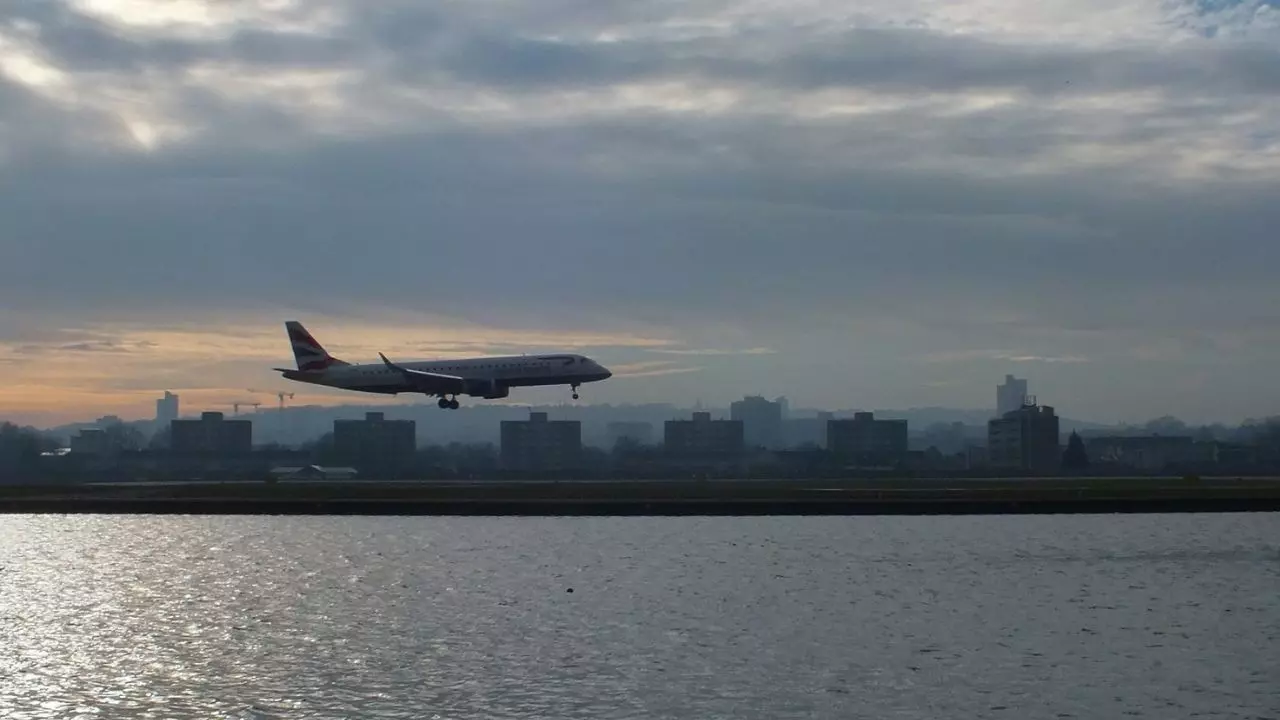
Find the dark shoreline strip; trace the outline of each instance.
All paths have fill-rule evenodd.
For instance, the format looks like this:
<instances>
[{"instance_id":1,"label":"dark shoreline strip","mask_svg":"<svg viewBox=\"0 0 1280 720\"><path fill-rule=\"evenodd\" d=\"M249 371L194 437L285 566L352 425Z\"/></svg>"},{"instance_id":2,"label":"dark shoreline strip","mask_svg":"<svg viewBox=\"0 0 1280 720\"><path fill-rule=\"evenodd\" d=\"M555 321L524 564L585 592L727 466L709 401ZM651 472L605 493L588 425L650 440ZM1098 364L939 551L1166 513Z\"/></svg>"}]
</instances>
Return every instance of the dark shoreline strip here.
<instances>
[{"instance_id":1,"label":"dark shoreline strip","mask_svg":"<svg viewBox=\"0 0 1280 720\"><path fill-rule=\"evenodd\" d=\"M1067 501L983 500L853 501L669 500L491 500L441 500L349 499L273 500L129 498L82 498L74 499L37 499L0 501L0 513L71 514L270 515L487 516L790 516L1044 514L1280 512L1280 498L1267 500L1251 498L1142 499L1126 498Z\"/></svg>"},{"instance_id":2,"label":"dark shoreline strip","mask_svg":"<svg viewBox=\"0 0 1280 720\"><path fill-rule=\"evenodd\" d=\"M1280 480L1252 478L1210 479L1052 478L1032 480L949 481L945 479L888 482L796 481L742 481L684 482L659 481L531 482L490 481L476 482L193 482L60 485L38 484L0 486L0 513L74 513L292 515L674 516L1027 514L1108 513L1280 512Z\"/></svg>"}]
</instances>

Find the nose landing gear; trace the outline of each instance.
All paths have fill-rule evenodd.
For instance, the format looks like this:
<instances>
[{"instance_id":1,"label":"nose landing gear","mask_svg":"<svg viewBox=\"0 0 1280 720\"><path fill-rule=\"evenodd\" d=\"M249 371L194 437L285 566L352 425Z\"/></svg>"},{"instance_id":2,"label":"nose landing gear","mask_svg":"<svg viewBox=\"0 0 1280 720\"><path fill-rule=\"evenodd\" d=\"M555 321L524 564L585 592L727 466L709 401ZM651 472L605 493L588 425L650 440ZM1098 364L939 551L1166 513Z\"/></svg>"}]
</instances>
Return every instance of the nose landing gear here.
<instances>
[{"instance_id":1,"label":"nose landing gear","mask_svg":"<svg viewBox=\"0 0 1280 720\"><path fill-rule=\"evenodd\" d=\"M578 390L579 384L575 383L571 385L572 393L572 398L577 401L580 397Z\"/></svg>"},{"instance_id":2,"label":"nose landing gear","mask_svg":"<svg viewBox=\"0 0 1280 720\"><path fill-rule=\"evenodd\" d=\"M455 410L461 407L456 397L448 398L442 396L438 402L438 407L441 409L451 409Z\"/></svg>"}]
</instances>

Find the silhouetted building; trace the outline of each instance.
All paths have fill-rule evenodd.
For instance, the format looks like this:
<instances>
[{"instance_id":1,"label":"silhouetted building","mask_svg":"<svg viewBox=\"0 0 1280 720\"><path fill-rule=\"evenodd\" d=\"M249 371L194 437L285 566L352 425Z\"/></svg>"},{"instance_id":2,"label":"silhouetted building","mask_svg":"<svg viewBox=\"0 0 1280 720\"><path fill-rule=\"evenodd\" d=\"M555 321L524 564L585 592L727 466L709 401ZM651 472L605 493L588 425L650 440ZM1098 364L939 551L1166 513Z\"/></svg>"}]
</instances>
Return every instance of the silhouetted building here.
<instances>
[{"instance_id":1,"label":"silhouetted building","mask_svg":"<svg viewBox=\"0 0 1280 720\"><path fill-rule=\"evenodd\" d=\"M988 424L988 461L992 468L1017 469L1033 473L1050 473L1058 470L1061 464L1062 452L1060 445L1059 420L1051 406L1037 406L1032 398L1027 398L1025 404L997 419L990 420Z\"/></svg>"},{"instance_id":2,"label":"silhouetted building","mask_svg":"<svg viewBox=\"0 0 1280 720\"><path fill-rule=\"evenodd\" d=\"M1244 469L1257 468L1263 460L1264 450L1254 445L1220 442L1209 443L1212 462L1226 468L1239 468Z\"/></svg>"},{"instance_id":3,"label":"silhouetted building","mask_svg":"<svg viewBox=\"0 0 1280 720\"><path fill-rule=\"evenodd\" d=\"M741 420L712 420L709 412L693 412L691 420L672 420L664 422L664 449L670 455L680 457L739 457L745 449L744 424Z\"/></svg>"},{"instance_id":4,"label":"silhouetted building","mask_svg":"<svg viewBox=\"0 0 1280 720\"><path fill-rule=\"evenodd\" d=\"M1017 378L1012 375L1006 374L1004 384L997 386L997 398L996 419L1002 418L1008 413L1021 409L1027 397L1028 391L1028 385L1026 380Z\"/></svg>"},{"instance_id":5,"label":"silhouetted building","mask_svg":"<svg viewBox=\"0 0 1280 720\"><path fill-rule=\"evenodd\" d=\"M528 421L501 421L501 462L505 469L525 471L546 471L580 469L582 461L581 423L577 421L550 421L546 412L531 412Z\"/></svg>"},{"instance_id":6,"label":"silhouetted building","mask_svg":"<svg viewBox=\"0 0 1280 720\"><path fill-rule=\"evenodd\" d=\"M832 419L827 422L827 450L842 462L873 466L884 465L896 465L905 462L908 456L908 424L906 420L877 420L872 412L857 412L852 419Z\"/></svg>"},{"instance_id":7,"label":"silhouetted building","mask_svg":"<svg viewBox=\"0 0 1280 720\"><path fill-rule=\"evenodd\" d=\"M156 423L159 428L167 428L172 421L179 418L179 396L166 390L162 399L156 399L156 410L155 419Z\"/></svg>"},{"instance_id":8,"label":"silhouetted building","mask_svg":"<svg viewBox=\"0 0 1280 720\"><path fill-rule=\"evenodd\" d=\"M742 400L732 403L730 409L730 419L743 422L744 440L747 447L763 447L769 449L776 449L783 446L783 420L785 399L781 398L776 402L772 402L761 396L747 396Z\"/></svg>"},{"instance_id":9,"label":"silhouetted building","mask_svg":"<svg viewBox=\"0 0 1280 720\"><path fill-rule=\"evenodd\" d=\"M606 427L606 440L609 448L613 448L620 441L625 440L640 445L650 445L653 441L653 428L652 423L636 421L617 421L608 423Z\"/></svg>"},{"instance_id":10,"label":"silhouetted building","mask_svg":"<svg viewBox=\"0 0 1280 720\"><path fill-rule=\"evenodd\" d=\"M969 445L963 453L965 464L965 469L976 469L989 467L990 463L989 449L985 446Z\"/></svg>"},{"instance_id":11,"label":"silhouetted building","mask_svg":"<svg viewBox=\"0 0 1280 720\"><path fill-rule=\"evenodd\" d=\"M338 419L333 421L333 457L341 463L352 465L366 472L373 470L387 470L408 465L414 460L416 449L416 423L411 420L386 420L383 412L367 412L364 420Z\"/></svg>"},{"instance_id":12,"label":"silhouetted building","mask_svg":"<svg viewBox=\"0 0 1280 720\"><path fill-rule=\"evenodd\" d=\"M118 449L114 446L110 435L101 428L86 428L78 431L78 433L70 438L69 450L71 454L98 456L107 455Z\"/></svg>"},{"instance_id":13,"label":"silhouetted building","mask_svg":"<svg viewBox=\"0 0 1280 720\"><path fill-rule=\"evenodd\" d=\"M170 422L171 435L170 446L172 451L177 454L226 455L249 454L252 450L252 422L248 420L226 420L222 412L203 412L200 419L177 419Z\"/></svg>"},{"instance_id":14,"label":"silhouetted building","mask_svg":"<svg viewBox=\"0 0 1280 720\"><path fill-rule=\"evenodd\" d=\"M1094 464L1122 466L1147 471L1158 471L1167 467L1212 461L1214 456L1212 443L1196 444L1191 436L1105 436L1088 438L1084 443L1090 462Z\"/></svg>"}]
</instances>

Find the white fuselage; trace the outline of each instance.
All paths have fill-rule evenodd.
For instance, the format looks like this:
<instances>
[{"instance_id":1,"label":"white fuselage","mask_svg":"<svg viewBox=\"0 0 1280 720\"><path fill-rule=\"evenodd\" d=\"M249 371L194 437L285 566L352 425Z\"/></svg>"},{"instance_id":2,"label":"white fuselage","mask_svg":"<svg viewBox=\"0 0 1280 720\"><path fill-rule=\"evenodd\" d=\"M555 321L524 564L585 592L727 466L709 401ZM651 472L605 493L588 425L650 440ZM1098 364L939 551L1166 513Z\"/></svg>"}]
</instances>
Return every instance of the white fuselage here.
<instances>
[{"instance_id":1,"label":"white fuselage","mask_svg":"<svg viewBox=\"0 0 1280 720\"><path fill-rule=\"evenodd\" d=\"M409 370L464 378L469 381L486 381L494 387L503 388L554 385L577 385L608 379L612 373L586 356L571 354L468 358L455 360L401 362L397 366ZM384 394L423 392L422 388L406 381L405 374L384 363L333 366L314 371L290 370L284 372L284 378L301 382L356 391Z\"/></svg>"}]
</instances>

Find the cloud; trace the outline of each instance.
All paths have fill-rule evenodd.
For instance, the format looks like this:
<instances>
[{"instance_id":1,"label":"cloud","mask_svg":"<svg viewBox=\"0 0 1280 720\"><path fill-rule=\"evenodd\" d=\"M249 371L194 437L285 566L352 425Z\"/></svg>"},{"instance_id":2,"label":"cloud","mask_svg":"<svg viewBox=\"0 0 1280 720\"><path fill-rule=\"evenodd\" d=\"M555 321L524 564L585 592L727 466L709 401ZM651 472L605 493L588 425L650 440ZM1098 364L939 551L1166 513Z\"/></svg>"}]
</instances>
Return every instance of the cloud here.
<instances>
[{"instance_id":1,"label":"cloud","mask_svg":"<svg viewBox=\"0 0 1280 720\"><path fill-rule=\"evenodd\" d=\"M56 342L56 340L40 343L13 344L6 347L0 346L10 357L57 354L107 353L112 354L123 354L144 352L158 347L157 343L147 340L125 340L97 337L96 333L61 330L56 336L83 338L73 341Z\"/></svg>"},{"instance_id":2,"label":"cloud","mask_svg":"<svg viewBox=\"0 0 1280 720\"><path fill-rule=\"evenodd\" d=\"M333 319L335 353L448 356L562 347L599 351L612 366L634 363L639 352L695 357L708 373L655 380L652 391L721 401L776 385L800 403L845 405L986 404L987 387L1012 364L1036 363L1042 384L1083 404L1078 413L1264 414L1280 397L1257 392L1253 379L1278 353L1274 325L1258 314L1279 299L1269 270L1280 258L1272 231L1280 222L1280 31L1273 2L869 2L852 9L821 0L779 5L705 0L689 3L550 0L535 10L508 2L428 6L413 2L222 3L19 0L0 9L0 308L0 337L11 360L29 357L43 389L64 381L34 366L48 355L113 352L114 374L69 380L138 407L158 366L114 361L134 356L175 364L163 382L242 387L248 361L281 361L274 323L285 317ZM1219 389L1160 395L1192 364ZM119 331L123 334L56 340L48 328ZM157 348L83 345L127 338L153 341ZM972 348L1003 348L944 362L929 359ZM5 389L0 408L29 407Z\"/></svg>"},{"instance_id":3,"label":"cloud","mask_svg":"<svg viewBox=\"0 0 1280 720\"><path fill-rule=\"evenodd\" d=\"M960 350L931 353L922 358L925 362L934 363L969 362L976 360L1016 363L1084 363L1089 362L1088 358L1077 356L1065 356L1041 355L1000 350Z\"/></svg>"},{"instance_id":4,"label":"cloud","mask_svg":"<svg viewBox=\"0 0 1280 720\"><path fill-rule=\"evenodd\" d=\"M621 364L611 366L611 370L617 378L634 378L657 377L667 375L682 374L701 371L703 367L680 365L666 361L646 361Z\"/></svg>"},{"instance_id":5,"label":"cloud","mask_svg":"<svg viewBox=\"0 0 1280 720\"><path fill-rule=\"evenodd\" d=\"M621 376L624 378L648 378L673 375L700 372L705 368L693 366L687 366L683 367L674 367L627 373Z\"/></svg>"},{"instance_id":6,"label":"cloud","mask_svg":"<svg viewBox=\"0 0 1280 720\"><path fill-rule=\"evenodd\" d=\"M648 348L649 352L677 355L704 356L749 355L768 355L777 353L774 349L762 347L756 347L737 350L733 349L680 348Z\"/></svg>"}]
</instances>

